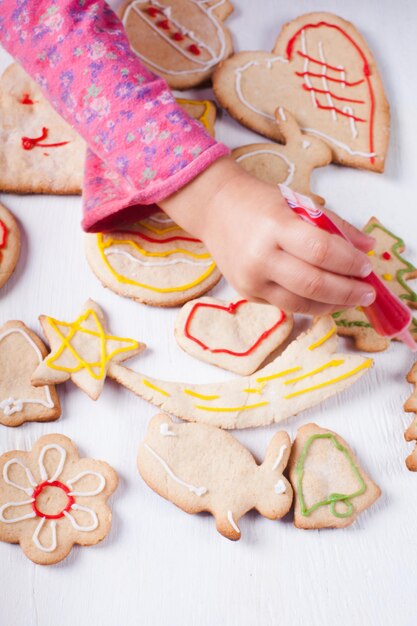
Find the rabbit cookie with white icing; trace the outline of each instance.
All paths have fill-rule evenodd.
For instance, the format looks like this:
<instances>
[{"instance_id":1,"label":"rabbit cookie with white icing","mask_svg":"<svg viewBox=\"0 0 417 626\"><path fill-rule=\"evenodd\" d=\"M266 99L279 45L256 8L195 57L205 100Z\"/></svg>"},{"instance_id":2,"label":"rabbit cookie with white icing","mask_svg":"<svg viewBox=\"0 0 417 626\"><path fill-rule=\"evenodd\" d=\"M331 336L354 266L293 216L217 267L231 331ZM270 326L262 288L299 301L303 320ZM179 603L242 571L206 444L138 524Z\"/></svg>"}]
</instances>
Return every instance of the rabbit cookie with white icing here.
<instances>
[{"instance_id":1,"label":"rabbit cookie with white icing","mask_svg":"<svg viewBox=\"0 0 417 626\"><path fill-rule=\"evenodd\" d=\"M148 68L165 79L172 89L187 89L198 85L209 79L216 66L232 53L232 41L230 33L223 23L233 10L232 4L227 0L125 0L118 12L123 22L132 49Z\"/></svg>"},{"instance_id":2,"label":"rabbit cookie with white icing","mask_svg":"<svg viewBox=\"0 0 417 626\"><path fill-rule=\"evenodd\" d=\"M311 197L315 203L324 204L324 199L311 192L310 180L313 169L328 165L332 160L332 153L330 147L318 137L308 136L302 133L294 117L282 107L278 107L275 113L277 124L282 134L285 145L274 143L257 143L238 147L232 151L232 157L247 171L261 180L276 185L280 183L290 186L294 191Z\"/></svg>"},{"instance_id":3,"label":"rabbit cookie with white icing","mask_svg":"<svg viewBox=\"0 0 417 626\"><path fill-rule=\"evenodd\" d=\"M228 539L235 540L240 539L239 519L249 511L255 509L262 515L272 520L282 518L290 509L292 502L292 489L288 481L283 475L291 449L290 439L284 431L276 433L269 445L264 462L259 466L251 453L227 432L208 425L175 423L166 414L159 414L151 420L144 442L140 446L138 456L138 469L145 482L156 492L190 514L207 511L215 517L217 530Z\"/></svg>"},{"instance_id":4,"label":"rabbit cookie with white icing","mask_svg":"<svg viewBox=\"0 0 417 626\"><path fill-rule=\"evenodd\" d=\"M111 511L106 501L118 485L118 475L106 462L80 457L74 443L64 435L52 434L40 438L30 451L12 450L0 456L0 542L19 543L26 556L35 563L46 565L58 563L69 554L74 544L89 546L102 541L109 532L111 524Z\"/></svg>"}]
</instances>

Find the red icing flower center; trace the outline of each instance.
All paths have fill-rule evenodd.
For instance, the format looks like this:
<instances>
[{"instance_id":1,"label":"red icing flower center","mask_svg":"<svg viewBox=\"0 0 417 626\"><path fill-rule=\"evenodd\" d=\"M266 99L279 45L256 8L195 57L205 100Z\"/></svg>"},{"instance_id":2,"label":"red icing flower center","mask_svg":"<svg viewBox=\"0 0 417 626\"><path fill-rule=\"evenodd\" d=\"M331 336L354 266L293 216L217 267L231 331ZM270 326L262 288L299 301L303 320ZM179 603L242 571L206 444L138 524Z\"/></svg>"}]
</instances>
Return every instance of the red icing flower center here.
<instances>
[{"instance_id":1,"label":"red icing flower center","mask_svg":"<svg viewBox=\"0 0 417 626\"><path fill-rule=\"evenodd\" d=\"M385 251L382 255L383 259L388 260L392 259L391 258L391 254L389 252Z\"/></svg>"},{"instance_id":2,"label":"red icing flower center","mask_svg":"<svg viewBox=\"0 0 417 626\"><path fill-rule=\"evenodd\" d=\"M189 51L193 54L197 56L200 55L200 50L196 44L191 44L188 48Z\"/></svg>"},{"instance_id":3,"label":"red icing flower center","mask_svg":"<svg viewBox=\"0 0 417 626\"><path fill-rule=\"evenodd\" d=\"M67 486L59 481L44 481L35 487L33 494L34 502L32 503L32 507L37 517L49 519L59 519L63 517L65 512L69 511L75 502L74 498L69 494L70 490ZM67 500L66 505L57 513L53 514L42 512L38 506L38 500L45 489L51 490L52 489L59 489L63 491Z\"/></svg>"}]
</instances>

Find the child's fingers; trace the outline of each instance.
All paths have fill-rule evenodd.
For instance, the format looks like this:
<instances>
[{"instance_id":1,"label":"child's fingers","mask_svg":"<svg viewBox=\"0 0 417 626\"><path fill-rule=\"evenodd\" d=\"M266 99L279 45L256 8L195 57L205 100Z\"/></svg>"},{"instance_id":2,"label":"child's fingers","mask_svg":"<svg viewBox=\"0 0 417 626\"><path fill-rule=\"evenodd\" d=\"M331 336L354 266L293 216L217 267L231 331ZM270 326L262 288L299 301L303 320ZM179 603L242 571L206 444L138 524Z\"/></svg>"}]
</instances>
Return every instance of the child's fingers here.
<instances>
[{"instance_id":1,"label":"child's fingers","mask_svg":"<svg viewBox=\"0 0 417 626\"><path fill-rule=\"evenodd\" d=\"M328 270L334 273L347 276L366 277L372 270L372 266L368 257L362 252L356 249L353 245L336 235L332 235L302 220L294 214L287 214L285 224L280 223L277 229L277 241L280 247L290 254L308 263L324 270Z\"/></svg>"},{"instance_id":2,"label":"child's fingers","mask_svg":"<svg viewBox=\"0 0 417 626\"><path fill-rule=\"evenodd\" d=\"M272 256L267 268L267 277L279 285L299 296L322 303L326 303L341 308L359 305L369 306L376 296L373 290L368 284L347 277L334 274L313 266L280 250Z\"/></svg>"},{"instance_id":3,"label":"child's fingers","mask_svg":"<svg viewBox=\"0 0 417 626\"><path fill-rule=\"evenodd\" d=\"M272 282L268 282L264 286L262 290L257 298L251 298L252 300L260 302L266 302L272 304L281 309L288 312L305 314L315 316L319 316L334 312L338 308L328 304L318 302L299 296Z\"/></svg>"},{"instance_id":4,"label":"child's fingers","mask_svg":"<svg viewBox=\"0 0 417 626\"><path fill-rule=\"evenodd\" d=\"M366 253L375 247L375 241L374 237L367 235L342 218L332 211L326 209L326 212L340 229L349 239L355 247Z\"/></svg>"}]
</instances>

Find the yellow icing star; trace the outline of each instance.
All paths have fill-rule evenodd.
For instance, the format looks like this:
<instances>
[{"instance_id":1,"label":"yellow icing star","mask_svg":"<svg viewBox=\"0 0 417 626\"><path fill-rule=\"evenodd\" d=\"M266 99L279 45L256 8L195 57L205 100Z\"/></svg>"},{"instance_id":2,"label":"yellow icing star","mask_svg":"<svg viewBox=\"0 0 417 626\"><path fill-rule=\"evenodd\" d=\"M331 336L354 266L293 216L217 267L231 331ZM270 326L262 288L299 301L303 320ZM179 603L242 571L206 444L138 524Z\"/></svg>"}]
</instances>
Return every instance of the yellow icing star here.
<instances>
[{"instance_id":1,"label":"yellow icing star","mask_svg":"<svg viewBox=\"0 0 417 626\"><path fill-rule=\"evenodd\" d=\"M58 383L70 379L95 400L100 394L107 374L111 375L111 363L119 363L128 358L132 357L143 349L144 345L132 339L115 336L108 333L104 325L104 316L99 306L89 299L81 313L74 322L61 321L47 316L40 316L42 325L51 347L51 353L40 365L34 373L31 381L36 385L44 384L48 380Z\"/></svg>"}]
</instances>

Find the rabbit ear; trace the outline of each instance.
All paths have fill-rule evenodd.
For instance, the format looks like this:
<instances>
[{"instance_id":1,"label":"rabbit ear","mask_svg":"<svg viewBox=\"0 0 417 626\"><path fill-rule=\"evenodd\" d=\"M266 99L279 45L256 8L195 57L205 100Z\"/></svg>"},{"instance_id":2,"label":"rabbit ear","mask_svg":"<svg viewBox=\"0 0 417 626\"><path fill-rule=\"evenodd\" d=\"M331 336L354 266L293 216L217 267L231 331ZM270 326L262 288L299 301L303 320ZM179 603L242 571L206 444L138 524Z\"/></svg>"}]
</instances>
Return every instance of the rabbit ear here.
<instances>
[{"instance_id":1,"label":"rabbit ear","mask_svg":"<svg viewBox=\"0 0 417 626\"><path fill-rule=\"evenodd\" d=\"M285 145L293 143L299 143L302 138L302 134L300 130L299 126L297 122L291 113L284 108L280 106L275 110L275 116L279 129L283 136L285 140Z\"/></svg>"},{"instance_id":2,"label":"rabbit ear","mask_svg":"<svg viewBox=\"0 0 417 626\"><path fill-rule=\"evenodd\" d=\"M275 471L279 474L281 474L285 468L287 464L291 450L291 442L288 435L285 431L281 431L275 434L268 447L264 462L262 463L262 467L270 471Z\"/></svg>"}]
</instances>

